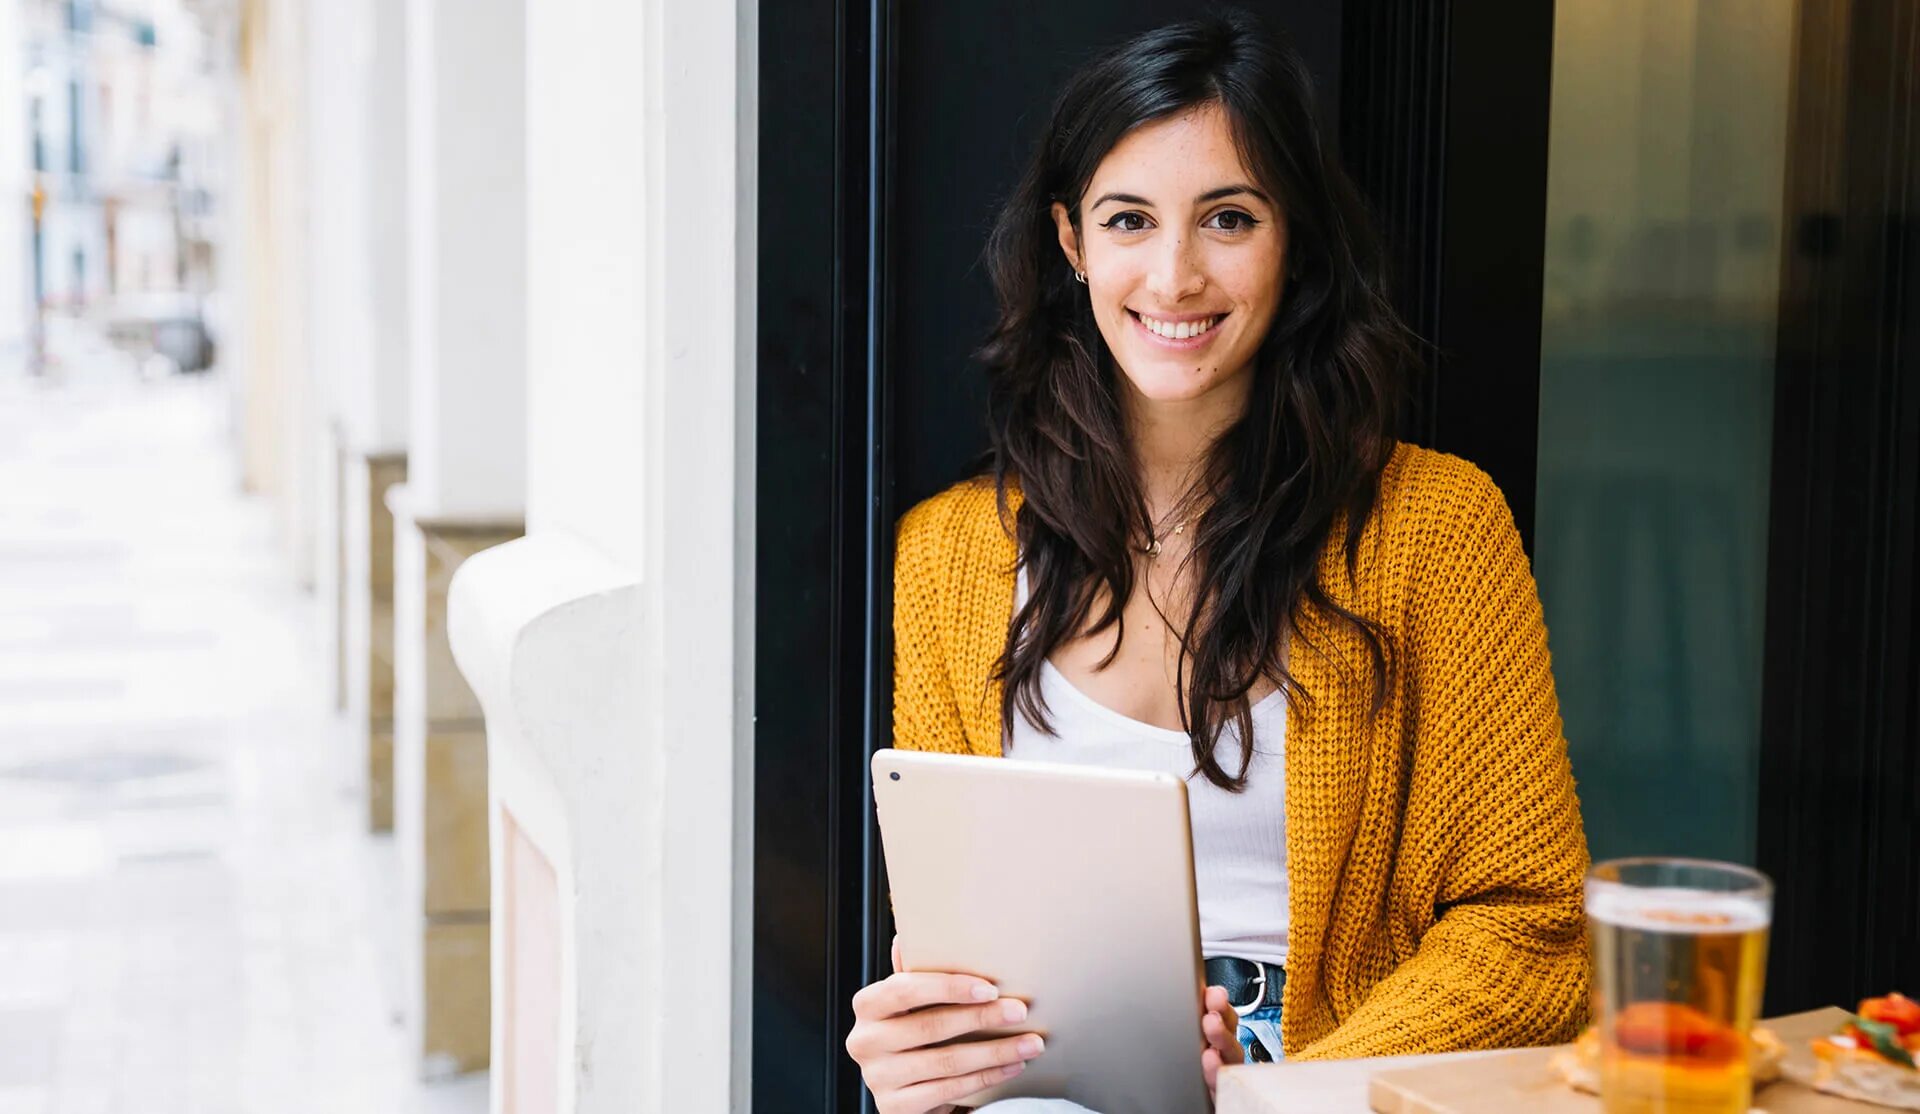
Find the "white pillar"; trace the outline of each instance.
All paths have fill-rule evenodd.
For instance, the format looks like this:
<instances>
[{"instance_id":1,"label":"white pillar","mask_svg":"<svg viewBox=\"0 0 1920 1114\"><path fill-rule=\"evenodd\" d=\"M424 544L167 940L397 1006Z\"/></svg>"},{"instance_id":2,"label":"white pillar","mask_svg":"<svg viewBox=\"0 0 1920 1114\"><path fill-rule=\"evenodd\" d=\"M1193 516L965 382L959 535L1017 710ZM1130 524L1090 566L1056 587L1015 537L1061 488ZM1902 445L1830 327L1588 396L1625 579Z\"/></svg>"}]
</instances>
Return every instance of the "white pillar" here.
<instances>
[{"instance_id":1,"label":"white pillar","mask_svg":"<svg viewBox=\"0 0 1920 1114\"><path fill-rule=\"evenodd\" d=\"M407 216L410 204L408 178L408 13L405 5L387 0L372 0L366 97L361 109L365 122L365 223L357 232L363 238L367 268L364 291L370 305L371 351L368 380L358 393L363 405L347 416L347 436L367 454L406 452L408 439L411 353Z\"/></svg>"},{"instance_id":2,"label":"white pillar","mask_svg":"<svg viewBox=\"0 0 1920 1114\"><path fill-rule=\"evenodd\" d=\"M756 18L751 0L656 0L613 7L590 0L541 0L528 8L528 164L529 536L474 557L456 575L448 621L455 654L487 713L493 855L495 1109L718 1114L749 1109L750 1028L753 387Z\"/></svg>"},{"instance_id":3,"label":"white pillar","mask_svg":"<svg viewBox=\"0 0 1920 1114\"><path fill-rule=\"evenodd\" d=\"M353 64L348 102L340 107L340 125L354 144L345 165L353 217L336 228L346 262L340 272L357 342L333 374L336 385L336 458L340 499L340 657L348 716L367 769L367 823L375 833L394 829L394 516L386 504L386 492L407 478L407 408L411 354L407 340L407 50L407 7L387 0L346 0L346 45Z\"/></svg>"},{"instance_id":4,"label":"white pillar","mask_svg":"<svg viewBox=\"0 0 1920 1114\"><path fill-rule=\"evenodd\" d=\"M408 0L407 55L409 300L411 364L409 499L418 512L439 517L493 519L522 516L525 497L525 22L521 0Z\"/></svg>"},{"instance_id":5,"label":"white pillar","mask_svg":"<svg viewBox=\"0 0 1920 1114\"><path fill-rule=\"evenodd\" d=\"M310 352L327 418L334 424L365 420L371 383L372 303L367 287L371 239L366 234L370 145L366 99L372 61L374 0L332 0L309 9L305 49L312 90L307 103L311 201L308 223L313 244L309 258Z\"/></svg>"},{"instance_id":6,"label":"white pillar","mask_svg":"<svg viewBox=\"0 0 1920 1114\"><path fill-rule=\"evenodd\" d=\"M754 430L758 58L757 7L751 0L661 0L657 37L646 57L657 68L658 126L649 137L647 224L656 241L649 253L647 318L653 338L647 381L647 607L659 619L650 631L646 705L663 767L665 864L661 890L663 1003L704 1002L684 1019L662 1010L662 1111L745 1111L750 1073L751 987ZM711 223L686 218L705 204L716 212Z\"/></svg>"},{"instance_id":7,"label":"white pillar","mask_svg":"<svg viewBox=\"0 0 1920 1114\"><path fill-rule=\"evenodd\" d=\"M480 705L453 663L446 639L447 588L454 571L472 554L519 536L525 498L525 18L522 0L405 0L408 399L407 483L387 500L395 515L394 829L403 869L407 1016L427 1076L485 1067L489 1053L490 892L486 738Z\"/></svg>"},{"instance_id":8,"label":"white pillar","mask_svg":"<svg viewBox=\"0 0 1920 1114\"><path fill-rule=\"evenodd\" d=\"M356 470L346 423L367 405L363 399L371 376L371 305L366 290L370 239L365 236L368 154L364 93L369 79L372 13L369 0L340 0L310 10L305 47L313 93L308 102L308 163L312 170L309 228L314 245L309 257L309 356L323 413L319 460L319 510L315 532L316 599L339 705L352 706L350 678L358 673L357 663L350 663L352 590L347 571L360 565L349 552L348 510L356 502L352 488Z\"/></svg>"},{"instance_id":9,"label":"white pillar","mask_svg":"<svg viewBox=\"0 0 1920 1114\"><path fill-rule=\"evenodd\" d=\"M277 346L281 390L277 429L283 481L276 504L281 513L283 537L297 584L308 590L316 586L316 525L320 516L321 461L326 409L312 358L311 259L315 244L311 219L313 168L310 143L313 72L305 49L310 24L320 15L317 10L292 0L275 0L274 62L284 67L270 186L277 225Z\"/></svg>"}]
</instances>

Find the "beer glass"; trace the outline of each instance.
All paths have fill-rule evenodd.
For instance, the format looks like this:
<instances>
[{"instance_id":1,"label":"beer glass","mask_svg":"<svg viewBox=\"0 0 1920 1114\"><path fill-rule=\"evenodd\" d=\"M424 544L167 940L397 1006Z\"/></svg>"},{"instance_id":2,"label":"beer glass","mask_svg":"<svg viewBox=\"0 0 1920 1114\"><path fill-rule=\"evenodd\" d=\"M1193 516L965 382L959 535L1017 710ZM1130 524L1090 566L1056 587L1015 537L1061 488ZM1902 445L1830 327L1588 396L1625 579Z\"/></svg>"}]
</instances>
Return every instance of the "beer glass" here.
<instances>
[{"instance_id":1,"label":"beer glass","mask_svg":"<svg viewBox=\"0 0 1920 1114\"><path fill-rule=\"evenodd\" d=\"M1773 886L1763 874L1733 864L1674 858L1634 858L1594 865L1586 881L1586 906L1594 963L1594 1013L1601 1044L1600 1083L1605 1114L1748 1114L1752 1089L1748 1050L1749 1035L1761 1001Z\"/></svg>"}]
</instances>

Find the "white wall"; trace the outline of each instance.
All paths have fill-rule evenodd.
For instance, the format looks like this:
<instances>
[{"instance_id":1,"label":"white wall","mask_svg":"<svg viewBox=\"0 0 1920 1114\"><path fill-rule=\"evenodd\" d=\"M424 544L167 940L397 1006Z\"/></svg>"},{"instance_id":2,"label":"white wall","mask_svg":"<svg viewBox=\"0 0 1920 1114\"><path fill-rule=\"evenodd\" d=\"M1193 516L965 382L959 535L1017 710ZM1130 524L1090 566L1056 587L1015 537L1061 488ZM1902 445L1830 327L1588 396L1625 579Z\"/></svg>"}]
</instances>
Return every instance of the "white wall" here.
<instances>
[{"instance_id":1,"label":"white wall","mask_svg":"<svg viewBox=\"0 0 1920 1114\"><path fill-rule=\"evenodd\" d=\"M528 536L469 559L455 577L448 627L460 665L488 711L491 791L556 861L571 955L565 961L562 1111L714 1114L750 1110L754 302L757 16L751 0L659 0L612 6L589 0L543 0L529 5L527 25L527 178ZM595 638L637 650L630 675L595 688L607 660ZM592 862L619 847L617 873Z\"/></svg>"},{"instance_id":2,"label":"white wall","mask_svg":"<svg viewBox=\"0 0 1920 1114\"><path fill-rule=\"evenodd\" d=\"M634 53L651 35L644 4L603 5L586 0L544 0L529 12L527 42L528 530L570 530L638 577L643 570L644 384L650 341L660 330L646 327L649 188L645 118L649 73Z\"/></svg>"},{"instance_id":3,"label":"white wall","mask_svg":"<svg viewBox=\"0 0 1920 1114\"><path fill-rule=\"evenodd\" d=\"M405 450L409 426L410 315L407 223L408 195L407 5L391 0L370 0L371 16L368 26L366 96L362 105L367 223L361 228L367 272L364 287L371 309L372 350L363 410L349 415L346 426L358 449L369 454Z\"/></svg>"},{"instance_id":4,"label":"white wall","mask_svg":"<svg viewBox=\"0 0 1920 1114\"><path fill-rule=\"evenodd\" d=\"M272 90L259 108L270 141L257 153L269 240L264 246L272 273L256 272L259 281L247 294L266 303L271 327L255 331L255 357L271 365L248 370L259 390L258 453L274 458L272 477L262 488L273 493L278 532L294 578L304 588L315 583L322 434L326 421L311 356L308 285L311 281L311 154L306 136L311 125L312 79L305 48L312 12L294 0L263 0L267 43L258 64Z\"/></svg>"},{"instance_id":5,"label":"white wall","mask_svg":"<svg viewBox=\"0 0 1920 1114\"><path fill-rule=\"evenodd\" d=\"M409 485L411 506L420 517L491 519L519 517L525 508L525 475L525 19L521 0L407 0L408 213L410 330Z\"/></svg>"},{"instance_id":6,"label":"white wall","mask_svg":"<svg viewBox=\"0 0 1920 1114\"><path fill-rule=\"evenodd\" d=\"M308 257L309 358L315 383L316 420L322 423L317 440L315 520L315 597L320 626L335 661L343 663L348 634L343 580L352 561L342 559L347 525L341 487L343 451L355 438L349 430L369 413L372 382L372 316L367 284L369 242L361 234L367 220L365 94L372 31L368 0L337 0L309 9L305 49L311 83L306 134L307 161L312 173L309 225L312 247Z\"/></svg>"},{"instance_id":7,"label":"white wall","mask_svg":"<svg viewBox=\"0 0 1920 1114\"><path fill-rule=\"evenodd\" d=\"M753 0L662 0L654 12L648 127L648 226L659 239L649 254L647 321L653 325L646 402L648 613L656 617L647 676L659 698L648 703L666 766L665 879L666 1002L721 999L721 983L711 973L727 970L726 1003L666 1030L662 1110L745 1110L750 1059L751 911L754 327L758 21ZM715 1095L713 1080L730 1078L730 1096ZM719 839L722 818L731 818L731 841Z\"/></svg>"},{"instance_id":8,"label":"white wall","mask_svg":"<svg viewBox=\"0 0 1920 1114\"><path fill-rule=\"evenodd\" d=\"M311 356L328 420L360 422L371 409L373 326L367 279L369 242L362 233L368 216L366 102L372 32L371 0L333 0L311 8L305 45L311 84L307 138L312 180L310 278Z\"/></svg>"}]
</instances>

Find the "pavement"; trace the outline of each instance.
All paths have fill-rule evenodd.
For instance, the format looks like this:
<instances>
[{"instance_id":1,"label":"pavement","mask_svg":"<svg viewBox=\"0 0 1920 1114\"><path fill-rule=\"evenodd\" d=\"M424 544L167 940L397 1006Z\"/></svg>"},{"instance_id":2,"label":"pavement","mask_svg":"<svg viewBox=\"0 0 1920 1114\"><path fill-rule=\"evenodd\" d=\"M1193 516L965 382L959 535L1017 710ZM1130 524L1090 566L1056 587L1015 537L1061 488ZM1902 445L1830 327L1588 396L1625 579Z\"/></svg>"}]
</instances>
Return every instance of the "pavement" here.
<instances>
[{"instance_id":1,"label":"pavement","mask_svg":"<svg viewBox=\"0 0 1920 1114\"><path fill-rule=\"evenodd\" d=\"M149 377L110 365L51 386L0 374L0 1114L340 1114L480 1114L488 1107L486 1074L424 1084L400 1017L398 861L391 837L367 834L358 751L333 696L314 595L296 588L266 500L241 494L233 447L231 391L215 377Z\"/></svg>"}]
</instances>

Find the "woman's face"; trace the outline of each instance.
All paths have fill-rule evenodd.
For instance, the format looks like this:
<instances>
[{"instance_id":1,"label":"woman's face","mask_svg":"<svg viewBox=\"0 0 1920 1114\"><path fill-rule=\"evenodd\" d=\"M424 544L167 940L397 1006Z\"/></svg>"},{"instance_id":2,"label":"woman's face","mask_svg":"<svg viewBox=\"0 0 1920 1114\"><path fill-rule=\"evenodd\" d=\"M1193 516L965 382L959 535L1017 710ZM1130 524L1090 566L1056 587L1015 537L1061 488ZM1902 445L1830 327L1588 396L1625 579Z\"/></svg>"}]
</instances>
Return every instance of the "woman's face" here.
<instances>
[{"instance_id":1,"label":"woman's face","mask_svg":"<svg viewBox=\"0 0 1920 1114\"><path fill-rule=\"evenodd\" d=\"M1087 291L1103 338L1138 396L1156 402L1193 402L1224 388L1244 393L1254 357L1277 312L1282 295L1287 237L1283 215L1240 159L1223 110L1215 103L1142 126L1124 136L1100 163L1083 198L1078 233L1064 204L1052 205L1060 243L1071 265L1085 272Z\"/></svg>"}]
</instances>

